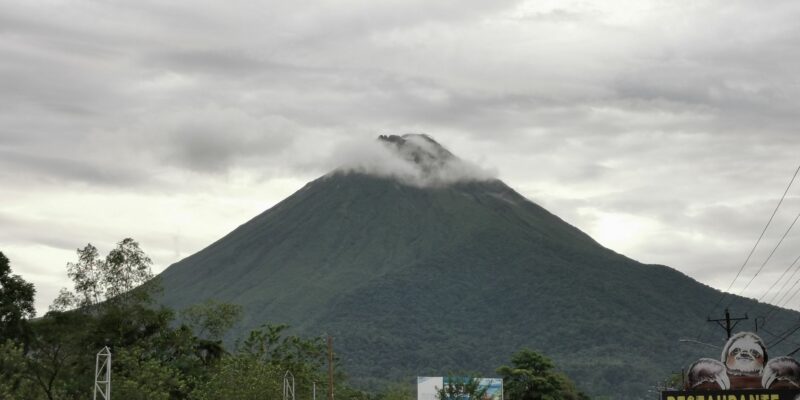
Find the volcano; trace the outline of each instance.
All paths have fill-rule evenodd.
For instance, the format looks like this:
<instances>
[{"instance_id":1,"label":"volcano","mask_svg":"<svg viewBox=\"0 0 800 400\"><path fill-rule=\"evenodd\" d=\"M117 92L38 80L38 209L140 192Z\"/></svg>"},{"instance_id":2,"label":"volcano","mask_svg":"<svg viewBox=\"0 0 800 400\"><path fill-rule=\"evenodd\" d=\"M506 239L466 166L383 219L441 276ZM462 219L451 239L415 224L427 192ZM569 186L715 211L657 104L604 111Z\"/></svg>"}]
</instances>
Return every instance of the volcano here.
<instances>
[{"instance_id":1,"label":"volcano","mask_svg":"<svg viewBox=\"0 0 800 400\"><path fill-rule=\"evenodd\" d=\"M667 266L643 264L603 247L586 234L450 152L426 135L382 136L375 143L380 149L380 166L367 162L346 166L314 180L283 201L244 224L201 251L167 268L161 275L164 288L163 304L178 309L209 299L239 304L246 310L238 334L266 323L289 323L297 333L313 336L334 335L337 353L352 383L373 389L389 382L410 381L416 376L439 376L460 370L490 376L518 350L528 347L549 356L587 393L618 399L644 398L651 387L700 356L715 356L718 351L678 342L707 329L721 347L725 331L707 325L706 316L722 294ZM772 306L736 297L737 305L753 315L765 315ZM777 331L799 315L784 310L771 326Z\"/></svg>"}]
</instances>

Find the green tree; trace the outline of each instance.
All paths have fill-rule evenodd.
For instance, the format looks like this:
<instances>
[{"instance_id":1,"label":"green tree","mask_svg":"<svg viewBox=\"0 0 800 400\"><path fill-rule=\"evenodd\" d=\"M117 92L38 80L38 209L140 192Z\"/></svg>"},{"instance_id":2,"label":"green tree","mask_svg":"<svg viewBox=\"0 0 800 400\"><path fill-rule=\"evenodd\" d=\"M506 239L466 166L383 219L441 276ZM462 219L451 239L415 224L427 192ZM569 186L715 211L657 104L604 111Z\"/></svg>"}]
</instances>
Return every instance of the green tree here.
<instances>
[{"instance_id":1,"label":"green tree","mask_svg":"<svg viewBox=\"0 0 800 400\"><path fill-rule=\"evenodd\" d=\"M395 384L390 385L382 392L377 395L377 400L412 400L416 399L416 395L414 387L408 384L395 383Z\"/></svg>"},{"instance_id":2,"label":"green tree","mask_svg":"<svg viewBox=\"0 0 800 400\"><path fill-rule=\"evenodd\" d=\"M680 390L684 389L685 380L683 372L672 372L665 380L665 386L671 390Z\"/></svg>"},{"instance_id":3,"label":"green tree","mask_svg":"<svg viewBox=\"0 0 800 400\"><path fill-rule=\"evenodd\" d=\"M77 313L51 312L32 324L32 336L26 356L23 376L35 387L38 394L37 398L45 398L49 400L78 398L82 393L85 397L87 388L91 388L93 372L88 370L94 366L94 357L91 347L86 347L86 335L93 329L94 323L88 316Z\"/></svg>"},{"instance_id":4,"label":"green tree","mask_svg":"<svg viewBox=\"0 0 800 400\"><path fill-rule=\"evenodd\" d=\"M87 307L99 303L105 296L105 291L101 282L103 270L103 263L96 248L90 243L83 249L78 249L78 263L67 263L67 269L68 275L72 280L74 285L76 296L70 301L79 307Z\"/></svg>"},{"instance_id":5,"label":"green tree","mask_svg":"<svg viewBox=\"0 0 800 400\"><path fill-rule=\"evenodd\" d=\"M445 382L442 388L437 388L436 396L438 400L480 400L485 397L488 387L480 385L480 379L476 377L456 377L450 376L445 378Z\"/></svg>"},{"instance_id":6,"label":"green tree","mask_svg":"<svg viewBox=\"0 0 800 400\"><path fill-rule=\"evenodd\" d=\"M25 377L25 366L26 362L23 350L21 345L10 340L0 344L0 399L9 400L30 400L35 398L36 394L36 388L32 386L32 382Z\"/></svg>"},{"instance_id":7,"label":"green tree","mask_svg":"<svg viewBox=\"0 0 800 400\"><path fill-rule=\"evenodd\" d=\"M105 259L100 258L97 248L90 243L82 249L77 250L78 262L67 264L68 276L73 280L73 292L63 287L50 309L56 311L62 311L77 308L87 311L95 310L95 306L104 302L111 303L120 303L131 302L138 303L150 301L154 292L160 288L152 273L151 267L152 261L139 246L138 242L130 238L126 238L119 242L116 247L109 252Z\"/></svg>"},{"instance_id":8,"label":"green tree","mask_svg":"<svg viewBox=\"0 0 800 400\"><path fill-rule=\"evenodd\" d=\"M297 398L310 398L312 383L316 382L318 393L325 393L326 385L323 369L326 362L325 346L321 338L307 339L287 334L287 325L265 325L240 342L233 353L225 351L221 338L240 316L242 307L210 301L190 308L181 313L184 324L176 327L173 311L153 305L153 295L158 287L150 272L150 260L133 240L125 239L102 260L96 248L90 245L78 250L78 261L66 266L73 283L73 291L64 289L60 304L43 317L31 322L31 335L26 347L12 341L0 342L0 399L19 400L79 400L90 396L94 374L95 353L106 345L113 353L112 373L115 397L137 400L197 400L278 398L281 394L283 376L289 370L297 382ZM367 400L370 396L337 381L337 398L345 400Z\"/></svg>"},{"instance_id":9,"label":"green tree","mask_svg":"<svg viewBox=\"0 0 800 400\"><path fill-rule=\"evenodd\" d=\"M511 365L498 367L497 372L503 377L505 397L511 400L572 400L589 399L586 395L578 391L570 380L562 373L556 371L554 363L546 357L530 349L523 349L512 356Z\"/></svg>"},{"instance_id":10,"label":"green tree","mask_svg":"<svg viewBox=\"0 0 800 400\"><path fill-rule=\"evenodd\" d=\"M10 260L0 251L0 343L2 343L7 339L11 339L18 340L22 339L26 332L26 320L35 316L35 311L33 303L34 299L35 291L33 284L26 282L18 275L11 275Z\"/></svg>"},{"instance_id":11,"label":"green tree","mask_svg":"<svg viewBox=\"0 0 800 400\"><path fill-rule=\"evenodd\" d=\"M282 381L285 371L278 365L266 363L250 354L236 354L224 358L220 363L216 371L207 381L203 382L191 396L191 400L210 400L227 399L250 400L275 399L280 398L282 394Z\"/></svg>"},{"instance_id":12,"label":"green tree","mask_svg":"<svg viewBox=\"0 0 800 400\"><path fill-rule=\"evenodd\" d=\"M113 376L115 397L128 400L169 400L175 398L184 398L190 391L192 375L184 373L179 367L180 363L170 362L159 357L154 357L152 348L147 348L141 344L118 349L114 357L113 365L115 374Z\"/></svg>"},{"instance_id":13,"label":"green tree","mask_svg":"<svg viewBox=\"0 0 800 400\"><path fill-rule=\"evenodd\" d=\"M258 329L251 331L245 340L237 344L237 351L242 354L247 354L267 364L278 366L283 370L290 370L294 375L296 379L305 379L319 382L324 380L317 376L326 364L326 348L322 338L304 339L295 335L283 335L289 326L284 324L274 325L267 324Z\"/></svg>"},{"instance_id":14,"label":"green tree","mask_svg":"<svg viewBox=\"0 0 800 400\"><path fill-rule=\"evenodd\" d=\"M152 295L157 288L158 281L151 279L150 260L132 239L125 239L104 259L100 259L96 248L90 244L78 251L78 261L67 265L68 274L73 282L74 292L64 289L49 313L31 324L31 337L21 377L36 389L36 396L27 396L32 399L84 399L92 386L95 352L108 345L115 355L122 355L121 362L112 363L114 376L120 376L121 390L145 382L139 380L139 376L160 376L166 382L172 382L165 378L176 369L182 371L174 365L188 366L202 364L196 355L194 343L181 348L166 339L172 337L172 311L152 306ZM172 385L169 393L180 392L181 385ZM154 398L158 397L154 388L148 392ZM161 359L153 354L165 355Z\"/></svg>"},{"instance_id":15,"label":"green tree","mask_svg":"<svg viewBox=\"0 0 800 400\"><path fill-rule=\"evenodd\" d=\"M229 330L241 319L242 311L242 307L236 304L222 303L212 300L207 300L206 302L191 306L181 311L180 316L183 323L192 328L196 335L200 338L217 341L222 339L225 333Z\"/></svg>"},{"instance_id":16,"label":"green tree","mask_svg":"<svg viewBox=\"0 0 800 400\"><path fill-rule=\"evenodd\" d=\"M115 298L125 294L131 293L133 289L146 283L153 278L151 267L152 263L151 259L141 250L138 243L130 238L126 238L117 244L117 247L110 251L101 267L102 267L101 281L104 285L106 298Z\"/></svg>"},{"instance_id":17,"label":"green tree","mask_svg":"<svg viewBox=\"0 0 800 400\"><path fill-rule=\"evenodd\" d=\"M247 338L237 344L235 353L225 356L216 364L215 369L210 378L201 384L193 394L192 399L205 400L229 398L246 400L251 399L276 398L280 397L284 375L289 371L294 376L296 384L296 397L301 398L310 398L312 384L316 381L318 394L325 393L324 377L320 372L325 361L324 345L320 339L305 339L292 335L285 335L288 325L266 325L250 332ZM337 398L350 399L352 393L343 388L349 395L342 397L337 390Z\"/></svg>"}]
</instances>

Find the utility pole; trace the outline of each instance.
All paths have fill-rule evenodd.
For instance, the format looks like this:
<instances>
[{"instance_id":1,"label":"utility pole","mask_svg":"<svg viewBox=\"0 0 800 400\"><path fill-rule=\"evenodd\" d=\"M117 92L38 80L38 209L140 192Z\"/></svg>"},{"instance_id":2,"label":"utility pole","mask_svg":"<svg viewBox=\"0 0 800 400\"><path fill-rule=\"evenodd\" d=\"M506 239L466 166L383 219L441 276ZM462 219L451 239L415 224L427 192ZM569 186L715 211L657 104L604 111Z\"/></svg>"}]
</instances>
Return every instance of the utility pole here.
<instances>
[{"instance_id":1,"label":"utility pole","mask_svg":"<svg viewBox=\"0 0 800 400\"><path fill-rule=\"evenodd\" d=\"M764 317L756 317L754 318L755 326L755 330L756 334L758 332L759 324L759 319L761 320L761 324L762 328L765 324L765 322L766 322Z\"/></svg>"},{"instance_id":2,"label":"utility pole","mask_svg":"<svg viewBox=\"0 0 800 400\"><path fill-rule=\"evenodd\" d=\"M685 379L686 375L685 370L683 367L681 370L681 388L682 390L686 388L686 384Z\"/></svg>"},{"instance_id":3,"label":"utility pole","mask_svg":"<svg viewBox=\"0 0 800 400\"><path fill-rule=\"evenodd\" d=\"M741 320L745 320L749 319L746 312L744 317L735 318L731 318L729 311L726 307L725 312L725 319L712 319L709 317L707 318L707 322L715 322L721 327L727 331L727 337L729 340L732 334L732 331L735 327ZM723 326L723 320L725 323ZM730 323L733 321L733 324Z\"/></svg>"},{"instance_id":4,"label":"utility pole","mask_svg":"<svg viewBox=\"0 0 800 400\"><path fill-rule=\"evenodd\" d=\"M332 336L328 335L327 337L328 357L328 377L329 381L328 390L328 400L334 400L334 391L333 368L333 340Z\"/></svg>"}]
</instances>

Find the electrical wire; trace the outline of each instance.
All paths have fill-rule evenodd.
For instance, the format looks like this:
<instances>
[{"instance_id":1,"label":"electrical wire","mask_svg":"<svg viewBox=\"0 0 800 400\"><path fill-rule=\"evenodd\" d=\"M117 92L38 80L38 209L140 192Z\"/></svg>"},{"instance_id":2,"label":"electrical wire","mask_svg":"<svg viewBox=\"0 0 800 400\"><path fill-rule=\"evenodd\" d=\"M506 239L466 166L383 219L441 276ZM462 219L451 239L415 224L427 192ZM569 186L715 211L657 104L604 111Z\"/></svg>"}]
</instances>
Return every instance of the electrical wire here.
<instances>
[{"instance_id":1,"label":"electrical wire","mask_svg":"<svg viewBox=\"0 0 800 400\"><path fill-rule=\"evenodd\" d=\"M800 260L800 256L798 256L786 269L778 279L767 289L762 296L757 299L760 303L766 296L777 284L777 283L782 281L787 272L797 265ZM792 274L789 279L785 280L782 286L772 297L771 301L768 302L771 303L784 288L797 272L799 268L795 268L794 272Z\"/></svg>"},{"instance_id":2,"label":"electrical wire","mask_svg":"<svg viewBox=\"0 0 800 400\"><path fill-rule=\"evenodd\" d=\"M768 344L767 348L768 347L772 347L780 343L785 340L791 335L797 331L800 330L800 324L798 324L793 330L792 328L790 332L788 329L785 333L781 335L780 339L772 343Z\"/></svg>"},{"instance_id":3,"label":"electrical wire","mask_svg":"<svg viewBox=\"0 0 800 400\"><path fill-rule=\"evenodd\" d=\"M799 279L795 281L795 282L781 297L775 304L775 308L771 309L769 313L765 317L765 319L771 318L774 313L776 313L780 306L779 305L788 294L800 283L800 279Z\"/></svg>"},{"instance_id":4,"label":"electrical wire","mask_svg":"<svg viewBox=\"0 0 800 400\"><path fill-rule=\"evenodd\" d=\"M729 292L741 275L746 266L749 262L763 238L786 197L795 180L800 172L800 166L799 164L782 195L755 243L749 252L745 260L740 267L727 289L723 291L717 302L713 305L708 315L711 315L730 293ZM698 340L705 337L710 331L706 329L698 335Z\"/></svg>"},{"instance_id":5,"label":"electrical wire","mask_svg":"<svg viewBox=\"0 0 800 400\"><path fill-rule=\"evenodd\" d=\"M791 231L793 227L800 218L800 212L798 214L788 228L784 233L781 238L761 265L758 270L742 289L739 291L738 295L741 296L744 292L761 272L762 272L767 263L771 260L772 257L780 246ZM727 307L730 307L735 299L728 303Z\"/></svg>"},{"instance_id":6,"label":"electrical wire","mask_svg":"<svg viewBox=\"0 0 800 400\"><path fill-rule=\"evenodd\" d=\"M756 249L763 238L767 230L774 218L776 214L797 176L800 171L800 164L795 171L789 183L774 210L753 247L750 251L746 259L739 269L736 275L726 290L722 294L722 295L712 308L709 314L713 313L729 293L728 293L740 276L745 267L751 258Z\"/></svg>"},{"instance_id":7,"label":"electrical wire","mask_svg":"<svg viewBox=\"0 0 800 400\"><path fill-rule=\"evenodd\" d=\"M792 296L784 302L781 306L781 308L786 308L786 307L797 294L800 293L800 289L799 287L797 291L796 289Z\"/></svg>"},{"instance_id":8,"label":"electrical wire","mask_svg":"<svg viewBox=\"0 0 800 400\"><path fill-rule=\"evenodd\" d=\"M774 338L777 338L775 339L782 337L779 335L777 335L762 327L762 328L759 329L759 332L765 332ZM800 344L797 343L793 341L790 341L790 343L792 343L794 345L800 346Z\"/></svg>"},{"instance_id":9,"label":"electrical wire","mask_svg":"<svg viewBox=\"0 0 800 400\"><path fill-rule=\"evenodd\" d=\"M773 302L778 296L785 289L789 282L793 280L795 276L800 270L800 264L797 262L800 261L800 255L786 268L783 273L761 297L757 298L760 303L778 283L778 282L783 281L783 285L781 287L772 297L768 302L774 306L764 318L764 325L767 321L779 309L777 304L781 301L777 302ZM783 280L784 276L794 267L794 270L788 279ZM793 285L780 300L782 300L794 287ZM795 282L795 287L800 281L800 279Z\"/></svg>"}]
</instances>

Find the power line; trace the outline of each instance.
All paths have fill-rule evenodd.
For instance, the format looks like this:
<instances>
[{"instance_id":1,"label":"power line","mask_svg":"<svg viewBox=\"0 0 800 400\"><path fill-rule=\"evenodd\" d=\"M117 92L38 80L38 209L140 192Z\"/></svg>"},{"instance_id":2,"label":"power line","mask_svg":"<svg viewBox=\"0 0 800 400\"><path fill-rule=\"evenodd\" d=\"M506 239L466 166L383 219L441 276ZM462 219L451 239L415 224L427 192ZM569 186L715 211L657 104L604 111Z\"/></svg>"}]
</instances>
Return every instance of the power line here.
<instances>
[{"instance_id":1,"label":"power line","mask_svg":"<svg viewBox=\"0 0 800 400\"><path fill-rule=\"evenodd\" d=\"M795 291L789 299L785 301L781 307L783 308L787 308L786 307L797 294L800 293L800 287L797 291L796 289Z\"/></svg>"},{"instance_id":2,"label":"power line","mask_svg":"<svg viewBox=\"0 0 800 400\"><path fill-rule=\"evenodd\" d=\"M782 337L779 335L777 335L767 330L762 327L761 331L765 332L774 338L777 338L775 339ZM793 341L790 341L793 345L800 346L800 344L797 343Z\"/></svg>"},{"instance_id":3,"label":"power line","mask_svg":"<svg viewBox=\"0 0 800 400\"><path fill-rule=\"evenodd\" d=\"M790 331L787 330L784 334L782 334L780 339L774 342L769 344L767 347L772 347L780 343L786 339L798 330L800 330L800 324L798 324L795 328Z\"/></svg>"},{"instance_id":4,"label":"power line","mask_svg":"<svg viewBox=\"0 0 800 400\"><path fill-rule=\"evenodd\" d=\"M788 228L784 233L781 238L761 265L758 270L748 282L740 291L738 294L740 297L743 293L755 279L763 270L765 266L770 260L780 246L788 235L800 217L800 212L798 214ZM728 308L732 304L733 300L727 304Z\"/></svg>"},{"instance_id":5,"label":"power line","mask_svg":"<svg viewBox=\"0 0 800 400\"><path fill-rule=\"evenodd\" d=\"M800 256L798 256L784 271L782 274L758 299L760 303L766 296L777 284L777 283L782 281L784 277L788 272L790 270L800 261ZM789 279L785 281L783 287L773 296L773 300L777 295L793 277L794 273ZM795 269L795 273L798 271Z\"/></svg>"},{"instance_id":6,"label":"power line","mask_svg":"<svg viewBox=\"0 0 800 400\"><path fill-rule=\"evenodd\" d=\"M721 348L722 347L711 344L703 342L698 341L693 339L679 339L678 342L693 343L711 347L718 350L721 349Z\"/></svg>"},{"instance_id":7,"label":"power line","mask_svg":"<svg viewBox=\"0 0 800 400\"><path fill-rule=\"evenodd\" d=\"M765 319L767 319L771 318L774 313L779 309L781 303L786 296L800 283L800 279L799 279L795 281L795 282L781 297L775 304L775 308L771 309L768 313Z\"/></svg>"},{"instance_id":8,"label":"power line","mask_svg":"<svg viewBox=\"0 0 800 400\"><path fill-rule=\"evenodd\" d=\"M767 314L764 318L765 324L767 319L771 318L773 315L781 310L781 303L792 290L800 283L800 279L796 280L794 284L779 298L778 297L791 280L792 282L800 269L800 256L798 256L787 268L784 272L762 296L757 301L761 301L787 273L794 266L794 270L788 279L785 280L778 291L774 294L768 302L774 306ZM789 303L796 295L797 291L796 290L784 304L785 305ZM776 297L779 300L775 301Z\"/></svg>"},{"instance_id":9,"label":"power line","mask_svg":"<svg viewBox=\"0 0 800 400\"><path fill-rule=\"evenodd\" d=\"M722 295L712 308L709 314L713 312L722 302L739 277L755 251L766 232L773 219L785 198L789 190L800 171L800 164L795 171L787 187L766 224L752 249L750 251L746 259L739 269L736 275L726 290L722 294Z\"/></svg>"},{"instance_id":10,"label":"power line","mask_svg":"<svg viewBox=\"0 0 800 400\"><path fill-rule=\"evenodd\" d=\"M800 293L800 288L797 289L799 290L795 290L795 291L790 298L785 301L782 306L777 306L769 313L765 319L770 317L773 314L779 310L786 307L785 306L799 293ZM786 334L786 336L785 337L782 333L781 338L778 342L775 343L779 343L784 340L790 335L796 331L798 330L796 329L790 333ZM800 281L800 279L798 279L795 283L785 295L792 291L790 290L795 287ZM777 307L782 307L780 308Z\"/></svg>"},{"instance_id":11,"label":"power line","mask_svg":"<svg viewBox=\"0 0 800 400\"><path fill-rule=\"evenodd\" d=\"M800 270L800 264L798 264L798 261L800 261L800 256L798 256L798 257L793 263L793 265L797 264L796 265L794 270L788 279L784 280L784 282L781 287L772 297L768 302L768 303L775 304L774 301L778 296L785 288L788 283L793 280L795 276Z\"/></svg>"}]
</instances>

